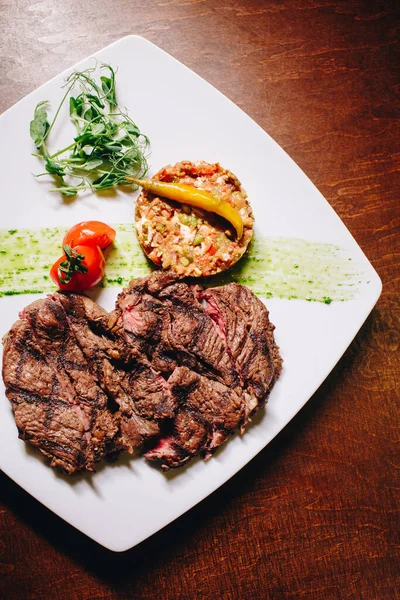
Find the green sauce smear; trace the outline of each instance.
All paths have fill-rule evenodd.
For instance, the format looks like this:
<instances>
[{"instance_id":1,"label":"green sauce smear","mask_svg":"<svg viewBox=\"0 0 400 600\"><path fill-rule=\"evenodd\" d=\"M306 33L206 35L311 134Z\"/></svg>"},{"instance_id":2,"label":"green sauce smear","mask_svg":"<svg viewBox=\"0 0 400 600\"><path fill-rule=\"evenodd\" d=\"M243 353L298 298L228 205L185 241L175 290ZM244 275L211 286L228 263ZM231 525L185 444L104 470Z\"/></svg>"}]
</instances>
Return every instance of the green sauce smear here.
<instances>
[{"instance_id":1,"label":"green sauce smear","mask_svg":"<svg viewBox=\"0 0 400 600\"><path fill-rule=\"evenodd\" d=\"M219 285L233 281L248 286L253 292L268 298L274 297L322 302L328 304L334 301L345 301L354 298L362 281L363 273L348 252L335 245L314 242L293 238L256 236L245 256L230 270L205 281L206 285ZM49 271L53 263L62 254L61 243L67 227L0 230L0 296L50 292L57 289L49 277ZM143 252L137 239L133 223L113 225L118 233L114 245L105 251L107 263L105 276L101 287L126 286L131 279L144 276L152 272L152 267Z\"/></svg>"}]
</instances>

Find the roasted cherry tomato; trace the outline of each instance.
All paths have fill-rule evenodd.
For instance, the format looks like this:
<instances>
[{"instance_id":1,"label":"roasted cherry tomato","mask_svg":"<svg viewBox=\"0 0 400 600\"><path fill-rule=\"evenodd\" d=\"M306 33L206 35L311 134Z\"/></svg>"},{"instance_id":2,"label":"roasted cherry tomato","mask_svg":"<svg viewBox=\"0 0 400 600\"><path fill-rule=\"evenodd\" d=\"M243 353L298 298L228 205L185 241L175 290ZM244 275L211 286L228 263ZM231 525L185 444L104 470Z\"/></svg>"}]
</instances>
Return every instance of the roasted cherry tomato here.
<instances>
[{"instance_id":1,"label":"roasted cherry tomato","mask_svg":"<svg viewBox=\"0 0 400 600\"><path fill-rule=\"evenodd\" d=\"M98 221L84 221L72 227L65 235L63 241L63 245L68 245L73 248L81 244L93 246L98 246L103 249L110 245L114 240L116 235L116 231L106 224Z\"/></svg>"},{"instance_id":2,"label":"roasted cherry tomato","mask_svg":"<svg viewBox=\"0 0 400 600\"><path fill-rule=\"evenodd\" d=\"M54 263L50 271L50 275L55 284L62 290L71 291L82 291L90 288L96 285L103 277L105 268L105 259L101 250L98 246L93 246L79 245L72 248L66 244L63 247L64 255Z\"/></svg>"}]
</instances>

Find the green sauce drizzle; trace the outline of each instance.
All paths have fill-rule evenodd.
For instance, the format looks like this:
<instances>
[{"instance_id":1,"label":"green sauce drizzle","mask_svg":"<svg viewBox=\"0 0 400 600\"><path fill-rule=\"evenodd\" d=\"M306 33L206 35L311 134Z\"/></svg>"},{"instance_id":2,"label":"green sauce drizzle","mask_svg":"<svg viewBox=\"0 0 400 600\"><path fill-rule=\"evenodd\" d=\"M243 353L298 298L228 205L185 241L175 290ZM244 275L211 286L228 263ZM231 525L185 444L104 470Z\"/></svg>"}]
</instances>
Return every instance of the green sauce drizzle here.
<instances>
[{"instance_id":1,"label":"green sauce drizzle","mask_svg":"<svg viewBox=\"0 0 400 600\"><path fill-rule=\"evenodd\" d=\"M265 238L258 236L252 243L246 255L229 271L208 279L205 285L217 285L234 281L246 285L256 293L268 298L273 297L323 302L329 304L333 301L345 301L354 297L362 280L362 272L347 252L337 246L291 238ZM50 267L62 253L61 243L67 228L57 227L36 229L0 230L0 296L49 292L54 291L56 287L49 277ZM148 275L153 268L141 249L132 223L114 225L117 235L115 244L105 251L107 262L105 275L101 287L126 286L131 279Z\"/></svg>"},{"instance_id":2,"label":"green sauce drizzle","mask_svg":"<svg viewBox=\"0 0 400 600\"><path fill-rule=\"evenodd\" d=\"M345 301L353 298L362 282L363 274L361 269L347 252L336 245L313 242L295 238L271 237L266 238L258 236L252 242L244 258L228 271L208 280L208 285L218 285L234 281L247 286L254 292L267 298L273 297L322 302L329 305L332 301Z\"/></svg>"}]
</instances>

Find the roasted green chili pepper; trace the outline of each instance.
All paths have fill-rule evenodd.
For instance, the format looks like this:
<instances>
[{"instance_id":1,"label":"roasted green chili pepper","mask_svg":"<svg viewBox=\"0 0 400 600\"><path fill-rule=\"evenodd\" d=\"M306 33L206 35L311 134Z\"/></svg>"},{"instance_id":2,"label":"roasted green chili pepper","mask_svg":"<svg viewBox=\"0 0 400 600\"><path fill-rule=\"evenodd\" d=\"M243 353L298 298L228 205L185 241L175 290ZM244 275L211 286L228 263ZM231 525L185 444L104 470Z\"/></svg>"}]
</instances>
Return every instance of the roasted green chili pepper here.
<instances>
[{"instance_id":1,"label":"roasted green chili pepper","mask_svg":"<svg viewBox=\"0 0 400 600\"><path fill-rule=\"evenodd\" d=\"M236 231L238 240L242 239L243 233L243 222L241 217L237 210L232 207L228 202L219 198L204 190L189 185L177 183L169 183L152 180L146 180L126 177L126 179L133 182L154 194L184 204L200 208L206 211L215 213L224 218L231 223Z\"/></svg>"}]
</instances>

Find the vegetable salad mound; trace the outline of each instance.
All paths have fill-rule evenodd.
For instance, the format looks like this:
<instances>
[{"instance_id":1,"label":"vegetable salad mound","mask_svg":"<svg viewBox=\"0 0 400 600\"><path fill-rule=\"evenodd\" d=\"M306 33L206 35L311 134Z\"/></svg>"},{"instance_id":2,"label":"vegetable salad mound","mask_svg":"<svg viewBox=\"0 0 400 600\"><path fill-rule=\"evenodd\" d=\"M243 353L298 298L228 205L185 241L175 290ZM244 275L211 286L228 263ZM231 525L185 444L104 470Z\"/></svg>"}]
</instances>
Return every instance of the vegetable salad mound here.
<instances>
[{"instance_id":1,"label":"vegetable salad mound","mask_svg":"<svg viewBox=\"0 0 400 600\"><path fill-rule=\"evenodd\" d=\"M180 274L193 277L208 276L224 271L236 263L246 251L253 234L253 217L246 193L236 176L231 172L221 167L219 163L212 164L202 161L193 162L183 161L173 166L169 165L159 171L152 179L159 181L179 183L193 186L202 189L231 204L241 215L244 227L242 239L237 240L234 228L226 220L219 216L196 207L192 207L159 197L145 190L141 192L136 205L136 230L141 246L150 260L164 269L171 269Z\"/></svg>"}]
</instances>

